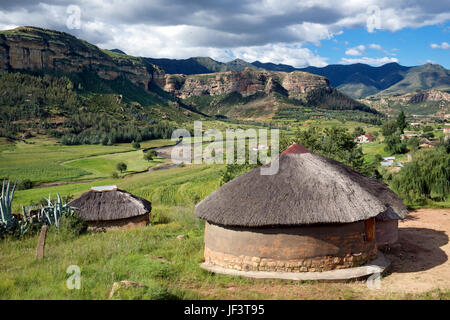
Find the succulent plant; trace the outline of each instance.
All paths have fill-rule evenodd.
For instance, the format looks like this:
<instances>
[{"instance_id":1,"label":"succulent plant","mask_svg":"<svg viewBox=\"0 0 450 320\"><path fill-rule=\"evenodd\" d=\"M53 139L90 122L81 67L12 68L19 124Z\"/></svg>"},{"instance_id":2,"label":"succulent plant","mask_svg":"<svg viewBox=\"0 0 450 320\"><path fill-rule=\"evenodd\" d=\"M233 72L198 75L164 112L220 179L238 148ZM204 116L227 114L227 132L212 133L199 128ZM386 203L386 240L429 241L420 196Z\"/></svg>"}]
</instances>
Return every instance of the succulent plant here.
<instances>
[{"instance_id":1,"label":"succulent plant","mask_svg":"<svg viewBox=\"0 0 450 320\"><path fill-rule=\"evenodd\" d=\"M4 179L2 186L2 192L0 200L0 234L6 231L14 229L17 223L12 213L12 203L16 186L15 183L11 190L10 185L11 187L10 180L6 185L6 181Z\"/></svg>"}]
</instances>

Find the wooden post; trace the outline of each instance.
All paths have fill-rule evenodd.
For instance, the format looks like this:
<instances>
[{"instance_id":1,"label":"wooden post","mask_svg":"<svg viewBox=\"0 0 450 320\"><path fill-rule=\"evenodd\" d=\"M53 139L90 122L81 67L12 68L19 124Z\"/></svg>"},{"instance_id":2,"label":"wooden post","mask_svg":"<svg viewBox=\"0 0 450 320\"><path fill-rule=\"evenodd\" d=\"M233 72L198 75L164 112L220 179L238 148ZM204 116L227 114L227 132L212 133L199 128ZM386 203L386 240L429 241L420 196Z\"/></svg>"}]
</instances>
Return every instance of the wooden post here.
<instances>
[{"instance_id":1,"label":"wooden post","mask_svg":"<svg viewBox=\"0 0 450 320\"><path fill-rule=\"evenodd\" d=\"M41 229L41 230L37 246L36 251L36 258L39 259L43 259L44 257L44 252L46 236L47 229L47 225L44 224Z\"/></svg>"},{"instance_id":2,"label":"wooden post","mask_svg":"<svg viewBox=\"0 0 450 320\"><path fill-rule=\"evenodd\" d=\"M365 221L365 227L366 241L370 242L371 241L375 240L375 218L370 218Z\"/></svg>"}]
</instances>

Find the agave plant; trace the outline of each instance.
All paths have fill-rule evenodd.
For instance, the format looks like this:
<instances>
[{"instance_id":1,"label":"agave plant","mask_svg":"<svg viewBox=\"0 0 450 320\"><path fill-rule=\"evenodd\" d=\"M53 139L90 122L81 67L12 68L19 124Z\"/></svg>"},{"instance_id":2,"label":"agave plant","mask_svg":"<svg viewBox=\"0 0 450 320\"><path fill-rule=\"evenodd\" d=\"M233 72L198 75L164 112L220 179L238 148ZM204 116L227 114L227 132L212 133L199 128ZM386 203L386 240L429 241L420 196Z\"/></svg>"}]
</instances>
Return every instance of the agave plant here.
<instances>
[{"instance_id":1,"label":"agave plant","mask_svg":"<svg viewBox=\"0 0 450 320\"><path fill-rule=\"evenodd\" d=\"M51 199L51 195L49 193L49 198L46 198L48 204L42 208L38 219L43 221L45 224L52 225L56 226L58 228L61 217L66 216L73 216L75 213L75 209L62 201L59 193L58 192L56 202L52 203Z\"/></svg>"},{"instance_id":2,"label":"agave plant","mask_svg":"<svg viewBox=\"0 0 450 320\"><path fill-rule=\"evenodd\" d=\"M12 213L12 203L17 182L15 183L11 191L10 185L10 181L6 184L6 182L4 179L2 186L2 192L0 200L0 234L6 231L14 229L17 223ZM5 186L6 185L6 189Z\"/></svg>"}]
</instances>

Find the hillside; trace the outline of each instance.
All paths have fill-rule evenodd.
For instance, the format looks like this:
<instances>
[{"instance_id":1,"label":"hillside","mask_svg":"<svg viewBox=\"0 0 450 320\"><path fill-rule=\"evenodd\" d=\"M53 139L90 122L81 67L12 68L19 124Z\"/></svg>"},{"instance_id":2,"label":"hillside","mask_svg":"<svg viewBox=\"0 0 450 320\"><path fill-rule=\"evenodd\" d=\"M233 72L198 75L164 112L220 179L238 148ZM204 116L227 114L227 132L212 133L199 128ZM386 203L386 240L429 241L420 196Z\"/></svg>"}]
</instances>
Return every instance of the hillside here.
<instances>
[{"instance_id":1,"label":"hillside","mask_svg":"<svg viewBox=\"0 0 450 320\"><path fill-rule=\"evenodd\" d=\"M326 78L308 73L299 71L289 73L250 68L246 68L239 71L230 71L195 75L167 74L164 89L181 99L185 103L193 106L200 111L212 115L246 119L294 118L299 120L308 119L312 117L338 117L364 119L368 121L374 121L379 114L374 110L354 100L331 88ZM358 110L352 115L341 111Z\"/></svg>"},{"instance_id":2,"label":"hillside","mask_svg":"<svg viewBox=\"0 0 450 320\"><path fill-rule=\"evenodd\" d=\"M203 117L195 109L182 103L177 98L161 89L166 75L162 69L149 63L142 59L107 50L102 50L95 46L66 33L31 27L22 27L0 32L0 135L12 139L42 133L52 134L66 144L130 142L136 140L156 138L167 138L171 133L173 127L171 123L183 123Z\"/></svg>"},{"instance_id":3,"label":"hillside","mask_svg":"<svg viewBox=\"0 0 450 320\"><path fill-rule=\"evenodd\" d=\"M396 116L400 111L404 111L408 118L416 120L429 120L433 121L438 120L442 120L450 115L450 91L447 91L431 89L432 90L423 90L402 94L380 96L376 95L361 99L359 101L391 116Z\"/></svg>"}]
</instances>

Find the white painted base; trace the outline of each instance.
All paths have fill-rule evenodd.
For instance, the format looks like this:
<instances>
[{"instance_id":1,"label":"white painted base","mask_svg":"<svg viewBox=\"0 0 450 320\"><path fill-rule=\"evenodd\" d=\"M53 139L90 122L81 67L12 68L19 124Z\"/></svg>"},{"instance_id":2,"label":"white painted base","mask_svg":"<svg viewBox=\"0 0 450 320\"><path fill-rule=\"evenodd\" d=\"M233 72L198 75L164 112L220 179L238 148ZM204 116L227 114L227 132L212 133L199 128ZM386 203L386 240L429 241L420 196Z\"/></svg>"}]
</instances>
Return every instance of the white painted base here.
<instances>
[{"instance_id":1,"label":"white painted base","mask_svg":"<svg viewBox=\"0 0 450 320\"><path fill-rule=\"evenodd\" d=\"M308 280L315 281L343 281L366 277L376 273L382 274L390 264L390 261L385 257L383 253L378 252L377 258L369 262L362 266L358 267L319 272L278 272L256 271L244 271L229 269L214 265L205 263L201 263L200 267L210 272L235 276L265 279L275 279L298 280L304 281Z\"/></svg>"}]
</instances>

